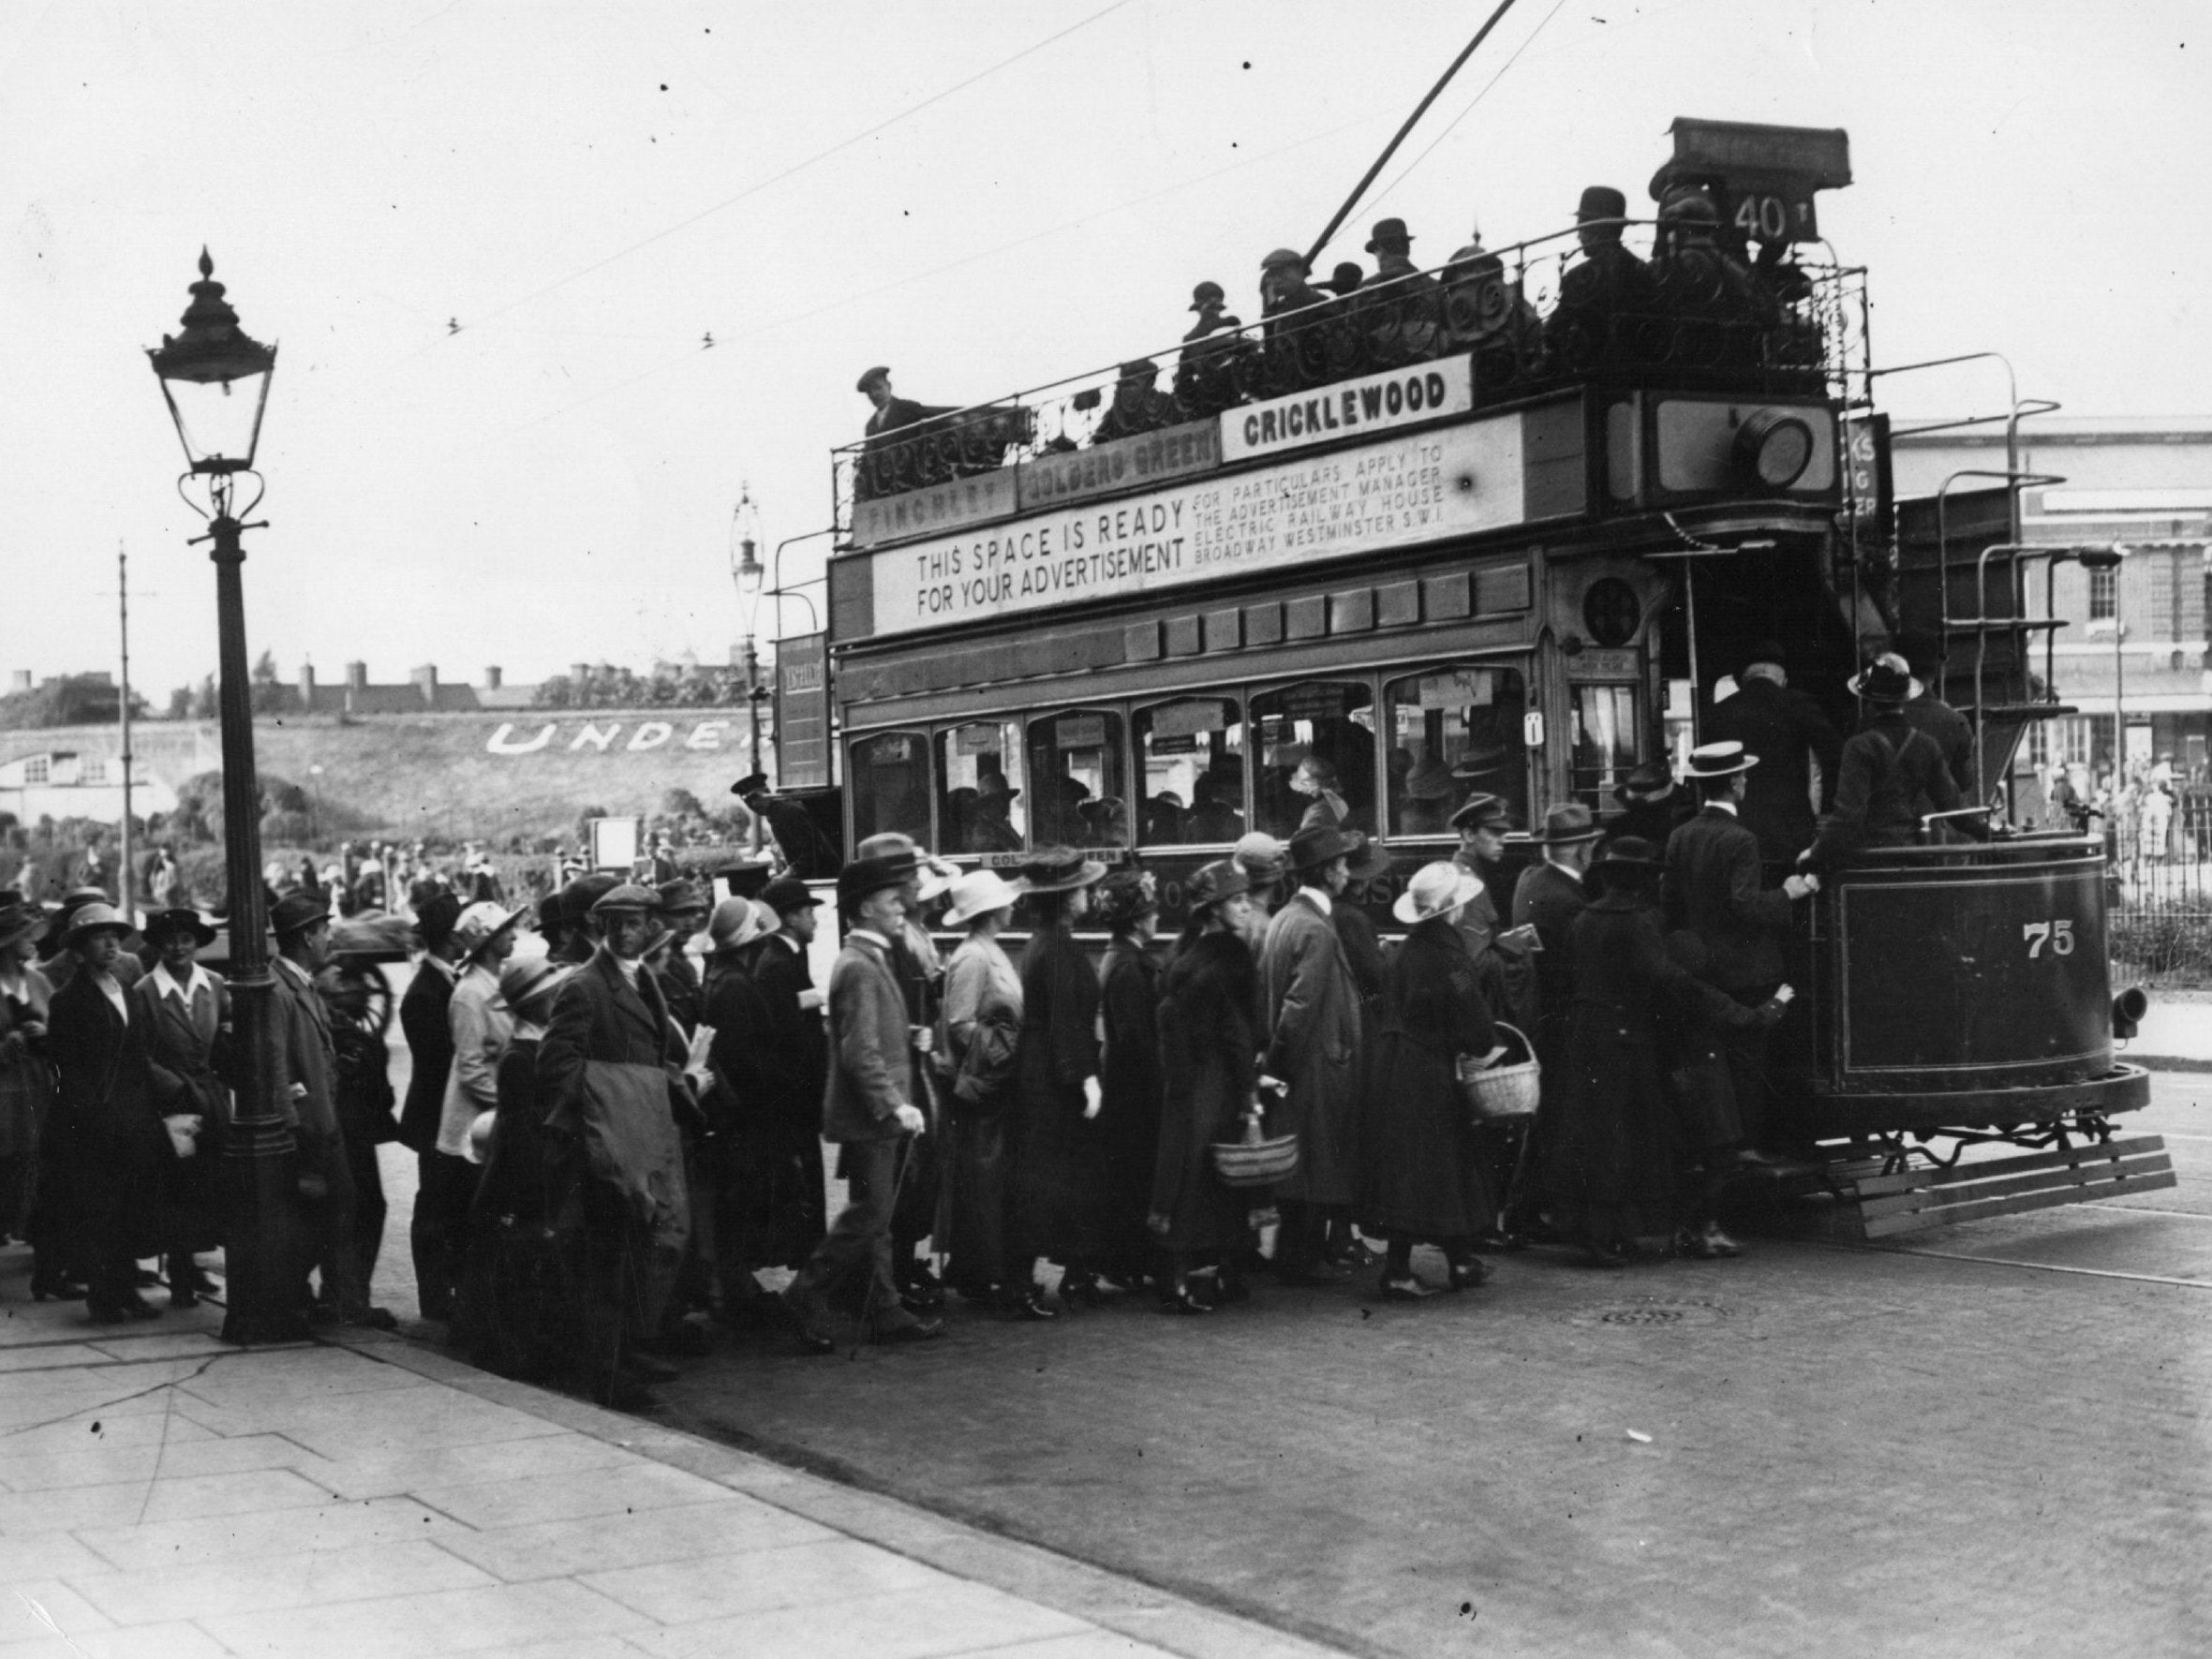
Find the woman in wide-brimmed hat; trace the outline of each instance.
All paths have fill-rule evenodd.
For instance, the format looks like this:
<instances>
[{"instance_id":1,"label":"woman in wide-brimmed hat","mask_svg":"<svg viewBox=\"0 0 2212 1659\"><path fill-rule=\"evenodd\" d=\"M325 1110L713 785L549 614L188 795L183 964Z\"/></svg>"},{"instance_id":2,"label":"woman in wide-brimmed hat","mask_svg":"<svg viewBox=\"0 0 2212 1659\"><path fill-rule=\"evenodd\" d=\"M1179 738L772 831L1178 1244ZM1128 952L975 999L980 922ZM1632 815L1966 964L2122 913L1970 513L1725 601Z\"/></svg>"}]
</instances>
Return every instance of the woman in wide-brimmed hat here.
<instances>
[{"instance_id":1,"label":"woman in wide-brimmed hat","mask_svg":"<svg viewBox=\"0 0 2212 1659\"><path fill-rule=\"evenodd\" d=\"M1007 1239L1014 1069L1023 1014L1022 980L997 940L1024 888L988 868L964 873L952 886L945 926L966 929L947 966L942 1012L948 1121L944 1127L945 1178L941 1197L939 1247L946 1255L945 1281L968 1299L982 1301L1000 1296L1010 1275ZM1012 1293L1017 1302L1032 1295L1026 1281Z\"/></svg>"},{"instance_id":2,"label":"woman in wide-brimmed hat","mask_svg":"<svg viewBox=\"0 0 2212 1659\"><path fill-rule=\"evenodd\" d=\"M37 1251L33 1278L33 1296L41 1300L63 1290L56 1258L42 1247L33 1222L36 1168L41 1132L50 1118L54 1099L52 1073L46 1056L46 1035L54 988L35 965L38 937L47 923L43 911L17 891L0 892L0 1231L31 1239Z\"/></svg>"},{"instance_id":3,"label":"woman in wide-brimmed hat","mask_svg":"<svg viewBox=\"0 0 2212 1659\"><path fill-rule=\"evenodd\" d=\"M1159 1295L1165 1311L1199 1315L1212 1310L1192 1288L1192 1272L1202 1264L1218 1266L1218 1300L1244 1297L1243 1263L1252 1243L1249 1199L1215 1178L1210 1162L1211 1143L1240 1139L1241 1116L1253 1105L1256 1079L1258 970L1247 940L1250 877L1238 860L1210 862L1193 875L1185 891L1189 918L1162 975L1158 1016L1161 1062L1161 1119L1148 1223L1165 1259Z\"/></svg>"},{"instance_id":4,"label":"woman in wide-brimmed hat","mask_svg":"<svg viewBox=\"0 0 2212 1659\"><path fill-rule=\"evenodd\" d=\"M196 962L197 954L216 940L216 931L190 909L171 908L150 912L141 931L158 960L132 989L133 1017L144 1020L157 1103L164 1118L198 1118L190 1156L175 1160L166 1174L164 1242L172 1306L188 1307L215 1287L196 1266L194 1254L224 1244L226 1201L222 1152L231 1114L230 1089L218 1074L229 1062L230 999L224 982Z\"/></svg>"},{"instance_id":5,"label":"woman in wide-brimmed hat","mask_svg":"<svg viewBox=\"0 0 2212 1659\"><path fill-rule=\"evenodd\" d=\"M1419 1301L1439 1293L1414 1274L1410 1254L1416 1242L1433 1242L1445 1252L1452 1290L1477 1285L1489 1276L1474 1244L1494 1222L1497 1207L1457 1083L1460 1056L1490 1056L1499 1042L1464 934L1457 925L1462 908L1481 890L1480 879L1454 863L1439 861L1421 867L1393 906L1393 915L1411 929L1390 962L1362 1133L1360 1229L1387 1240L1388 1254L1380 1287L1384 1299Z\"/></svg>"},{"instance_id":6,"label":"woman in wide-brimmed hat","mask_svg":"<svg viewBox=\"0 0 2212 1659\"><path fill-rule=\"evenodd\" d=\"M1660 1028L1702 1019L1730 1029L1778 1023L1783 1004L1773 1000L1754 1010L1688 974L1669 954L1655 912L1662 861L1653 844L1634 837L1616 841L1594 867L1603 878L1603 891L1573 924L1568 937L1576 992L1562 1069L1548 1078L1539 1174L1539 1204L1555 1231L1585 1244L1596 1266L1618 1268L1634 1257L1640 1239L1671 1240L1687 1224L1698 1243L1691 1254L1729 1254L1734 1250L1706 1217L1691 1217L1679 1172L1684 1148L1661 1081Z\"/></svg>"},{"instance_id":7,"label":"woman in wide-brimmed hat","mask_svg":"<svg viewBox=\"0 0 2212 1659\"><path fill-rule=\"evenodd\" d=\"M1030 1281L1036 1259L1048 1257L1063 1266L1061 1303L1100 1295L1095 1266L1105 1239L1099 1222L1098 1171L1094 1168L1083 1125L1099 1109L1098 977L1073 937L1074 926L1089 910L1090 889L1104 876L1106 867L1063 848L1035 852L1022 869L1025 905L1034 930L1020 965L1023 1019L1017 1061L1010 1281L1018 1287ZM1051 1310L1032 1291L1025 1305L1030 1315L1051 1317Z\"/></svg>"}]
</instances>

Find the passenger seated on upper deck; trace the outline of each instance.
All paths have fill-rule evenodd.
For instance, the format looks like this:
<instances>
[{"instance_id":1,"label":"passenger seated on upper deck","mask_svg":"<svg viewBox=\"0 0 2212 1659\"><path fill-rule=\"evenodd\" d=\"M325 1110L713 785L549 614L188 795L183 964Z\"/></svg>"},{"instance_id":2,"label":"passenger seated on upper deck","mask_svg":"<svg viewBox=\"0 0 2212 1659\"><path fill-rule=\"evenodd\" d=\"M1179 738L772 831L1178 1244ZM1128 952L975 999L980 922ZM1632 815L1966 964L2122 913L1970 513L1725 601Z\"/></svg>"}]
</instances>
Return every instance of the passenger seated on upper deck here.
<instances>
[{"instance_id":1,"label":"passenger seated on upper deck","mask_svg":"<svg viewBox=\"0 0 2212 1659\"><path fill-rule=\"evenodd\" d=\"M1261 394L1275 395L1331 378L1331 336L1337 332L1328 312L1307 308L1321 305L1330 298L1307 282L1309 268L1304 258L1291 249L1278 247L1262 261L1263 333L1267 380Z\"/></svg>"},{"instance_id":2,"label":"passenger seated on upper deck","mask_svg":"<svg viewBox=\"0 0 2212 1659\"><path fill-rule=\"evenodd\" d=\"M1885 653L1848 684L1868 707L1864 725L1844 745L1833 809L1822 823L1816 843L1800 855L1799 863L1823 874L1858 850L1911 845L1917 838L1920 819L1925 814L1956 809L1959 794L1937 744L1908 721L1903 706L1922 689L1899 657Z\"/></svg>"},{"instance_id":3,"label":"passenger seated on upper deck","mask_svg":"<svg viewBox=\"0 0 2212 1659\"><path fill-rule=\"evenodd\" d=\"M1190 309L1198 318L1184 337L1174 383L1174 394L1187 419L1199 419L1237 405L1242 394L1238 382L1238 364L1252 349L1240 333L1241 320L1225 310L1225 297L1221 285L1207 280L1195 286Z\"/></svg>"},{"instance_id":4,"label":"passenger seated on upper deck","mask_svg":"<svg viewBox=\"0 0 2212 1659\"><path fill-rule=\"evenodd\" d=\"M1453 252L1443 272L1445 329L1440 350L1474 350L1478 353L1477 375L1505 382L1516 377L1524 357L1533 359L1542 351L1541 319L1522 294L1519 281L1508 279L1503 260L1483 245L1478 223L1471 225L1471 242Z\"/></svg>"},{"instance_id":5,"label":"passenger seated on upper deck","mask_svg":"<svg viewBox=\"0 0 2212 1659\"><path fill-rule=\"evenodd\" d=\"M1439 326L1443 289L1434 278L1419 271L1411 258L1410 244L1413 239L1403 219L1392 217L1376 221L1365 251L1376 256L1376 277L1361 293L1359 313L1377 356L1385 365L1423 361L1437 355L1443 331Z\"/></svg>"},{"instance_id":6,"label":"passenger seated on upper deck","mask_svg":"<svg viewBox=\"0 0 2212 1659\"><path fill-rule=\"evenodd\" d=\"M1761 336L1775 316L1775 307L1759 293L1743 264L1730 257L1719 242L1720 215L1712 199L1700 190L1672 194L1660 209L1661 233L1653 269L1659 307L1671 324L1667 360L1689 366L1751 366L1761 363Z\"/></svg>"},{"instance_id":7,"label":"passenger seated on upper deck","mask_svg":"<svg viewBox=\"0 0 2212 1659\"><path fill-rule=\"evenodd\" d=\"M1627 205L1624 193L1612 187L1593 185L1583 190L1575 215L1582 257L1562 278L1558 305L1546 325L1547 344L1573 368L1587 368L1643 361L1651 352L1649 314L1655 296L1651 269L1622 244Z\"/></svg>"},{"instance_id":8,"label":"passenger seated on upper deck","mask_svg":"<svg viewBox=\"0 0 2212 1659\"><path fill-rule=\"evenodd\" d=\"M1340 299L1348 298L1361 288L1365 279L1361 267L1357 262L1346 260L1336 264L1329 280L1320 286L1337 295Z\"/></svg>"},{"instance_id":9,"label":"passenger seated on upper deck","mask_svg":"<svg viewBox=\"0 0 2212 1659\"><path fill-rule=\"evenodd\" d=\"M1139 358L1121 363L1112 403L1091 435L1094 445L1136 436L1174 424L1185 418L1175 398L1156 390L1157 366L1151 359Z\"/></svg>"}]
</instances>

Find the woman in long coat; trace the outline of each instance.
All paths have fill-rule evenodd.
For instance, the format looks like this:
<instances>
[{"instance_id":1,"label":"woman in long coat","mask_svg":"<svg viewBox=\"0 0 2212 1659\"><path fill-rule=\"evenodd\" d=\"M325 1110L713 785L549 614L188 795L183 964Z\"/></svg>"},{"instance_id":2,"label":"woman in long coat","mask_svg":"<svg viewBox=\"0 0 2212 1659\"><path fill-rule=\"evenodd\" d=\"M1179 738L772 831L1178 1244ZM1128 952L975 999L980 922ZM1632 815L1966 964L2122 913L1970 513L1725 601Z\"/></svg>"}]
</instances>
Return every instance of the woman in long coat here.
<instances>
[{"instance_id":1,"label":"woman in long coat","mask_svg":"<svg viewBox=\"0 0 2212 1659\"><path fill-rule=\"evenodd\" d=\"M231 1115L230 1088L217 1072L228 1063L231 1002L224 982L195 963L195 955L217 935L191 910L162 910L149 914L142 934L160 959L130 990L133 1018L144 1017L156 1098L163 1117L192 1116L201 1119L191 1155L174 1160L166 1176L168 1214L164 1237L172 1306L192 1307L200 1294L215 1290L195 1264L194 1253L222 1246L226 1222L223 1146Z\"/></svg>"},{"instance_id":2,"label":"woman in long coat","mask_svg":"<svg viewBox=\"0 0 2212 1659\"><path fill-rule=\"evenodd\" d=\"M945 926L967 927L967 936L955 950L947 966L942 1007L946 1068L945 1179L942 1187L938 1244L947 1256L946 1281L965 1297L981 1302L999 1295L1008 1283L1009 1122L1015 1096L1015 1059L1024 1015L1021 979L997 940L1018 896L1018 889L990 869L977 869L961 876L952 887ZM1017 1299L1034 1296L1027 1283L1016 1289Z\"/></svg>"},{"instance_id":3,"label":"woman in long coat","mask_svg":"<svg viewBox=\"0 0 2212 1659\"><path fill-rule=\"evenodd\" d=\"M1111 936L1100 970L1105 1044L1101 1074L1102 1106L1091 1125L1104 1181L1101 1220L1106 1233L1106 1269L1115 1278L1129 1283L1150 1275L1154 1265L1147 1224L1161 1125L1161 1081L1157 1011L1162 966L1150 948L1159 914L1153 879L1148 872L1123 872L1108 878L1097 890L1097 909Z\"/></svg>"},{"instance_id":4,"label":"woman in long coat","mask_svg":"<svg viewBox=\"0 0 2212 1659\"><path fill-rule=\"evenodd\" d=\"M34 1177L40 1136L51 1116L54 1098L52 1073L46 1056L46 1035L53 990L33 961L45 918L38 907L12 893L0 899L0 1233L33 1239ZM41 1248L34 1269L33 1294L40 1301L61 1290L57 1259Z\"/></svg>"},{"instance_id":5,"label":"woman in long coat","mask_svg":"<svg viewBox=\"0 0 2212 1659\"><path fill-rule=\"evenodd\" d=\"M1382 1030L1372 1071L1361 1160L1365 1178L1360 1216L1361 1230L1384 1237L1388 1250L1380 1287L1385 1299L1417 1301L1440 1293L1415 1276L1410 1254L1416 1242L1433 1242L1447 1257L1450 1288L1457 1290L1484 1282L1489 1268L1475 1253L1474 1240L1494 1223L1496 1206L1458 1084L1459 1056L1486 1056L1496 1047L1496 1034L1464 931L1459 925L1462 908L1481 890L1480 878L1452 863L1438 861L1418 870L1392 911L1413 927L1391 961L1382 1005Z\"/></svg>"},{"instance_id":6,"label":"woman in long coat","mask_svg":"<svg viewBox=\"0 0 2212 1659\"><path fill-rule=\"evenodd\" d=\"M1022 870L1033 931L1020 966L1023 1019L1018 1058L1013 1185L1013 1280L1026 1279L1021 1264L1047 1257L1062 1265L1061 1303L1099 1296L1094 1266L1104 1242L1098 1221L1099 1171L1092 1165L1085 1121L1098 1110L1098 977L1073 937L1073 926L1088 910L1089 888L1105 874L1105 866L1062 850L1040 853ZM1032 1315L1051 1315L1032 1291L1025 1307Z\"/></svg>"},{"instance_id":7,"label":"woman in long coat","mask_svg":"<svg viewBox=\"0 0 2212 1659\"><path fill-rule=\"evenodd\" d=\"M1775 1000L1751 1010L1687 973L1668 953L1655 915L1660 857L1650 842L1625 837L1591 867L1605 890L1574 923L1569 935L1575 999L1568 1025L1563 1085L1546 1104L1539 1201L1556 1231L1584 1242L1597 1266L1620 1267L1633 1258L1637 1238L1675 1235L1684 1219L1685 1196L1679 1182L1679 1133L1661 1077L1661 1029L1699 1018L1730 1029L1778 1022L1783 1005Z\"/></svg>"},{"instance_id":8,"label":"woman in long coat","mask_svg":"<svg viewBox=\"0 0 2212 1659\"><path fill-rule=\"evenodd\" d=\"M1203 866L1189 883L1190 919L1163 973L1158 1012L1162 1107L1148 1225L1165 1257L1160 1301L1164 1311L1197 1315L1212 1310L1191 1290L1191 1271L1201 1263L1218 1264L1220 1300L1240 1300L1246 1294L1239 1268L1251 1239L1248 1199L1218 1179L1211 1165L1210 1144L1241 1139L1241 1119L1254 1102L1256 1081L1258 972L1246 935L1249 924L1249 875L1232 859Z\"/></svg>"}]
</instances>

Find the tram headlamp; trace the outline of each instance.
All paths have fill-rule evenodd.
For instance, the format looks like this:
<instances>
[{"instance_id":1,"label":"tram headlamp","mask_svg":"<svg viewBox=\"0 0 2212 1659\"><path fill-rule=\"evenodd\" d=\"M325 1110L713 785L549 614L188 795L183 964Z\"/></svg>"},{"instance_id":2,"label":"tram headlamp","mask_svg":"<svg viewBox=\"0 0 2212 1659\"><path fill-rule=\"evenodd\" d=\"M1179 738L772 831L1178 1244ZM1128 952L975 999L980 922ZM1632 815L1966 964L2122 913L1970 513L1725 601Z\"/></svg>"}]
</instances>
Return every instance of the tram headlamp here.
<instances>
[{"instance_id":1,"label":"tram headlamp","mask_svg":"<svg viewBox=\"0 0 2212 1659\"><path fill-rule=\"evenodd\" d=\"M1734 464L1746 481L1768 489L1788 489L1804 474L1815 456L1817 441L1811 425L1800 412L1785 408L1762 408L1743 422L1732 443Z\"/></svg>"},{"instance_id":2,"label":"tram headlamp","mask_svg":"<svg viewBox=\"0 0 2212 1659\"><path fill-rule=\"evenodd\" d=\"M2130 987L2113 1000L2112 1008L2113 1032L2116 1038L2133 1040L2138 1034L2140 1021L2146 1015L2148 1004L2147 994L2142 986Z\"/></svg>"}]
</instances>

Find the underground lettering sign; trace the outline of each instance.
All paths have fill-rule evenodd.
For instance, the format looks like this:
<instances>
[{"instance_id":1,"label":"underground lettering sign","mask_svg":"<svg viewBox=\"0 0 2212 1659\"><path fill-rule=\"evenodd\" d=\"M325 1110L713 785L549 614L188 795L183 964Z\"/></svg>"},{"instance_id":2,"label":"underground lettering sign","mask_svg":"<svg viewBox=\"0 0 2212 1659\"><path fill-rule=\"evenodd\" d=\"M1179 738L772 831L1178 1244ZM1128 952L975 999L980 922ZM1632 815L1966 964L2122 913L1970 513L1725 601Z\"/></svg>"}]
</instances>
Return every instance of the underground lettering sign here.
<instances>
[{"instance_id":1,"label":"underground lettering sign","mask_svg":"<svg viewBox=\"0 0 2212 1659\"><path fill-rule=\"evenodd\" d=\"M872 632L878 637L1328 560L1387 547L1405 546L1522 522L1522 416L1510 414L1182 485L1109 503L1035 515L971 533L940 538L870 555Z\"/></svg>"},{"instance_id":2,"label":"underground lettering sign","mask_svg":"<svg viewBox=\"0 0 2212 1659\"><path fill-rule=\"evenodd\" d=\"M683 749L706 752L746 748L742 720L732 717L681 721L606 719L501 721L486 741L485 752L497 756L517 756L554 752L581 753L647 752L659 749Z\"/></svg>"}]
</instances>

